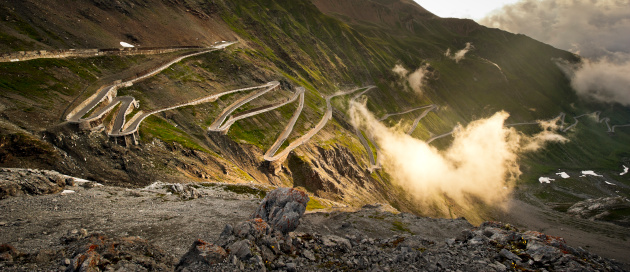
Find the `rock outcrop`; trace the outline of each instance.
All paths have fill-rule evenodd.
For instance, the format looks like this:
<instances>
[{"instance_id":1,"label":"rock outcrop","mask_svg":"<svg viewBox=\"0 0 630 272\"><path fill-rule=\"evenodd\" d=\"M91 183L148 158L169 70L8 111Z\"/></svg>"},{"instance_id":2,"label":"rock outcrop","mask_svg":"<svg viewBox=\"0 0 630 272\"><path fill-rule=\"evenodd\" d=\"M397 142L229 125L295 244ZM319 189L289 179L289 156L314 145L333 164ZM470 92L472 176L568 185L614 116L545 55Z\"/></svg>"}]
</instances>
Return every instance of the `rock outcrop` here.
<instances>
[{"instance_id":1,"label":"rock outcrop","mask_svg":"<svg viewBox=\"0 0 630 272\"><path fill-rule=\"evenodd\" d=\"M174 254L171 249L185 244L191 236L182 240L172 231L167 233L155 231L168 225L146 224L153 216L136 218L144 221L142 225L132 225L141 229L141 237L125 234L132 226L92 233L81 226L53 239L43 240L63 227L41 229L26 236L46 242L36 250L18 241L0 245L0 271L276 271L551 271L624 271L622 264L567 245L563 239L538 232L519 230L510 225L496 222L486 222L478 227L473 227L463 219L440 219L421 217L404 213L394 214L376 205L368 205L356 212L336 212L312 214L302 219L308 198L304 192L288 188L280 188L268 193L259 206L253 205L245 210L256 210L253 214L243 212L235 224L226 224L218 238L212 242L196 238L190 247ZM193 184L179 185L157 183L135 193L129 190L116 194L116 188L105 186L82 189L78 186L72 187L77 193L64 196L17 197L3 200L0 205L12 211L9 202L32 203L38 199L60 204L89 192L91 197L79 199L94 201L101 195L118 199L117 205L124 205L124 198L138 199L147 193L174 205L160 206L159 210L180 209L193 203L219 197L218 192L228 193L217 187L197 187L197 191L208 197L189 200L173 194L169 197L164 192L192 192ZM12 228L33 229L24 219L0 221L1 234ZM229 196L229 201L212 203L217 206L224 205L229 212L244 207L244 203L227 205L234 202L236 193ZM221 227L211 221L203 221L197 228L204 232ZM194 218L188 217L177 218L191 225L195 219L209 217L196 214ZM162 238L180 242L173 244L163 244ZM129 224L118 220L116 224Z\"/></svg>"},{"instance_id":2,"label":"rock outcrop","mask_svg":"<svg viewBox=\"0 0 630 272\"><path fill-rule=\"evenodd\" d=\"M88 235L84 229L75 233L70 233L61 242L66 246L60 250L43 250L33 253L24 253L6 244L0 245L0 270L5 271L64 271L68 272L81 271L171 271L174 264L173 258L157 247L146 240L136 237L111 238L98 233Z\"/></svg>"},{"instance_id":3,"label":"rock outcrop","mask_svg":"<svg viewBox=\"0 0 630 272\"><path fill-rule=\"evenodd\" d=\"M64 177L56 171L23 169L15 169L5 168L0 170L0 200L9 197L23 195L33 195L54 194L62 191L67 184L71 186L75 179Z\"/></svg>"},{"instance_id":4,"label":"rock outcrop","mask_svg":"<svg viewBox=\"0 0 630 272\"><path fill-rule=\"evenodd\" d=\"M185 271L214 270L213 265L218 265L226 258L233 265L233 269L244 270L244 262L248 264L248 268L264 270L266 266L276 260L278 255L287 254L296 254L293 241L287 233L297 229L300 219L305 211L309 198L304 192L291 188L279 188L268 193L250 219L239 223L233 227L228 223L215 244L208 243L201 241L196 241L178 264L176 270Z\"/></svg>"},{"instance_id":5,"label":"rock outcrop","mask_svg":"<svg viewBox=\"0 0 630 272\"><path fill-rule=\"evenodd\" d=\"M227 252L221 247L204 241L199 239L200 240L195 241L192 246L188 253L183 256L177 265L177 267L182 267L181 271L199 271L201 267L217 264L223 262L227 256Z\"/></svg>"},{"instance_id":6,"label":"rock outcrop","mask_svg":"<svg viewBox=\"0 0 630 272\"><path fill-rule=\"evenodd\" d=\"M252 216L252 218L260 218L269 223L271 227L284 233L287 233L296 229L299 223L299 220L305 211L309 198L304 192L291 188L279 188L267 194L262 203Z\"/></svg>"},{"instance_id":7,"label":"rock outcrop","mask_svg":"<svg viewBox=\"0 0 630 272\"><path fill-rule=\"evenodd\" d=\"M81 271L168 271L173 265L173 260L159 248L153 245L146 240L136 237L109 238L100 234L92 234L76 242L69 248L74 248L74 253L71 260L63 259L61 264L67 264L66 272Z\"/></svg>"},{"instance_id":8,"label":"rock outcrop","mask_svg":"<svg viewBox=\"0 0 630 272\"><path fill-rule=\"evenodd\" d=\"M570 207L567 211L567 213L580 218L594 220L601 220L611 215L612 211L624 209L630 210L630 201L623 197L604 197L606 198L589 199L582 201L576 203ZM630 218L626 218L625 222L630 224Z\"/></svg>"},{"instance_id":9,"label":"rock outcrop","mask_svg":"<svg viewBox=\"0 0 630 272\"><path fill-rule=\"evenodd\" d=\"M197 266L192 269L177 267L181 271L192 271L198 269L222 271L264 271L268 269L276 271L343 271L347 270L370 271L556 271L624 271L618 263L592 254L580 248L574 248L567 245L562 238L549 236L539 232L521 231L507 224L495 222L486 222L477 228L465 229L456 237L437 242L425 239L417 235L398 235L381 239L375 239L357 236L338 237L340 236L292 232L287 235L277 232L235 242L228 246L229 256L223 262L203 267Z\"/></svg>"},{"instance_id":10,"label":"rock outcrop","mask_svg":"<svg viewBox=\"0 0 630 272\"><path fill-rule=\"evenodd\" d=\"M305 199L298 190L283 188L270 192L250 220L239 223L234 227L227 225L215 244L196 242L177 267L177 271L213 270L218 271L331 271L359 270L364 271L524 271L624 271L618 263L589 253L582 249L568 246L562 238L550 236L537 232L519 230L507 224L487 221L477 228L466 228L456 237L438 241L430 240L410 232L385 238L373 239L363 234L342 236L280 231L287 225L274 223L276 218L285 218L285 214L297 214L295 222L299 222L302 213L295 212L293 206ZM200 245L211 249L209 253L199 249Z\"/></svg>"}]
</instances>

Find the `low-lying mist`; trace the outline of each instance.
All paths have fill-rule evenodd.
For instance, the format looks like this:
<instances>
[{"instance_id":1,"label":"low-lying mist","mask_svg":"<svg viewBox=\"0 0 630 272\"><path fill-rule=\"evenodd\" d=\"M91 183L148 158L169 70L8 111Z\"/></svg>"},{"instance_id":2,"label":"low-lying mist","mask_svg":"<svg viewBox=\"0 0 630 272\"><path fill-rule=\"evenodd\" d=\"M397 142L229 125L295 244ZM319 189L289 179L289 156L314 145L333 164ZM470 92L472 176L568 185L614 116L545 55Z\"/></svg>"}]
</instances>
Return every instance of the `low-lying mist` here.
<instances>
[{"instance_id":1,"label":"low-lying mist","mask_svg":"<svg viewBox=\"0 0 630 272\"><path fill-rule=\"evenodd\" d=\"M395 73L402 79L406 80L410 87L416 94L421 95L423 94L422 87L425 85L426 77L429 72L426 65L420 67L413 72L410 72L400 64L398 64L391 70Z\"/></svg>"},{"instance_id":2,"label":"low-lying mist","mask_svg":"<svg viewBox=\"0 0 630 272\"><path fill-rule=\"evenodd\" d=\"M474 49L474 48L470 42L467 42L465 48L464 48L454 53L451 52L450 48L447 49L445 53L445 56L453 60L457 63L463 59L464 59L466 54L471 50Z\"/></svg>"},{"instance_id":3,"label":"low-lying mist","mask_svg":"<svg viewBox=\"0 0 630 272\"><path fill-rule=\"evenodd\" d=\"M453 135L454 139L451 146L445 150L439 150L420 140L389 128L379 122L365 106L357 102L351 102L350 113L352 124L371 134L380 149L379 157L386 172L390 174L395 182L412 194L417 203L423 207L438 209L438 213L445 215L450 214L445 199L465 209L470 208L480 202L504 209L520 172L518 163L519 153L538 149L547 141L567 141L562 137L552 132L556 128L548 124L540 134L530 137L517 132L514 128L508 128L503 125L509 114L505 112L499 112L488 118L478 120L456 130Z\"/></svg>"},{"instance_id":4,"label":"low-lying mist","mask_svg":"<svg viewBox=\"0 0 630 272\"><path fill-rule=\"evenodd\" d=\"M616 102L630 107L630 60L621 61L619 60L614 61L607 58L593 61L585 59L579 64L569 64L565 62L560 62L559 65L571 80L571 86L579 95L605 102L612 103Z\"/></svg>"}]
</instances>

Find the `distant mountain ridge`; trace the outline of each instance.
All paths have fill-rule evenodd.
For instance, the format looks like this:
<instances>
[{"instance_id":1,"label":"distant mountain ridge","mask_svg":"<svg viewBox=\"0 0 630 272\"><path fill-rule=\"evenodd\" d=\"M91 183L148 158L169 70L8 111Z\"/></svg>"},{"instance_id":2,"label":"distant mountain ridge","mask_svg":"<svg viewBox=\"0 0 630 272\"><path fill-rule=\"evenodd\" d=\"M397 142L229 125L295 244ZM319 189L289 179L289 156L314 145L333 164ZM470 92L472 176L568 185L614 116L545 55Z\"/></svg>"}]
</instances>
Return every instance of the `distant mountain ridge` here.
<instances>
[{"instance_id":1,"label":"distant mountain ridge","mask_svg":"<svg viewBox=\"0 0 630 272\"><path fill-rule=\"evenodd\" d=\"M314 0L312 1L321 12L328 14L338 14L355 20L384 25L391 27L399 26L404 26L412 20L422 20L439 18L433 14L412 1L384 0L347 0L343 1L321 0Z\"/></svg>"}]
</instances>

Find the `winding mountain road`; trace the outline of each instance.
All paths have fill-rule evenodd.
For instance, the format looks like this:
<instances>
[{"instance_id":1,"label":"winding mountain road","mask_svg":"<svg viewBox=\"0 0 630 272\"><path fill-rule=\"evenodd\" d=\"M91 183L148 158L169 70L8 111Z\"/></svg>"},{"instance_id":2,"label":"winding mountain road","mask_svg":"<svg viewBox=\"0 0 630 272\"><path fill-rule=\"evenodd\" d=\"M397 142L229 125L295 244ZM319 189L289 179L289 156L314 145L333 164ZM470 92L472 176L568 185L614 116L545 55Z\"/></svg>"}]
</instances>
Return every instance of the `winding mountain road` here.
<instances>
[{"instance_id":1,"label":"winding mountain road","mask_svg":"<svg viewBox=\"0 0 630 272\"><path fill-rule=\"evenodd\" d=\"M68 115L66 119L71 123L88 124L101 119L120 104L115 120L112 125L112 129L107 135L114 137L127 136L137 132L142 121L154 114L182 107L215 101L221 96L233 93L257 89L265 89L246 96L233 103L222 111L222 112L209 127L207 131L215 131L226 133L236 121L270 111L291 103L300 98L298 107L287 125L276 141L264 155L264 160L273 161L285 156L291 151L306 142L322 129L332 117L332 106L330 102L333 97L349 94L366 87L354 89L346 92L339 93L326 97L326 112L318 124L308 132L293 142L279 154L275 154L289 136L303 109L305 96L305 89L301 87L297 88L295 94L290 98L275 104L264 106L245 113L231 115L235 110L257 98L279 87L281 83L274 81L263 85L237 89L211 95L185 103L149 112L138 112L126 123L126 118L129 113L139 106L135 98L128 96L116 97L117 89L126 86L130 86L134 83L158 74L172 65L187 58L222 49L236 42L218 44L210 49L182 56L175 59L166 64L161 66L142 76L125 82L119 82L103 87L95 94L86 100ZM106 99L110 102L104 107L84 118L96 107ZM375 86L368 86L366 91Z\"/></svg>"},{"instance_id":2,"label":"winding mountain road","mask_svg":"<svg viewBox=\"0 0 630 272\"><path fill-rule=\"evenodd\" d=\"M624 127L630 127L630 124L625 124L627 125L615 125L611 127L613 128L609 131L614 133L615 132L615 128Z\"/></svg>"},{"instance_id":3,"label":"winding mountain road","mask_svg":"<svg viewBox=\"0 0 630 272\"><path fill-rule=\"evenodd\" d=\"M566 128L561 131L566 132L570 129L576 126L579 122L578 118L580 118L584 116L595 114L596 117L599 123L599 114L602 112L596 111L597 112L583 114L572 118L576 121L573 124Z\"/></svg>"},{"instance_id":4,"label":"winding mountain road","mask_svg":"<svg viewBox=\"0 0 630 272\"><path fill-rule=\"evenodd\" d=\"M433 141L444 137L449 136L456 132L458 129L458 127L455 127L452 131L439 135L432 137L426 141L427 144L431 143Z\"/></svg>"},{"instance_id":5,"label":"winding mountain road","mask_svg":"<svg viewBox=\"0 0 630 272\"><path fill-rule=\"evenodd\" d=\"M354 101L376 86L366 86L326 96L326 111L317 125L306 133L288 145L285 149L278 153L279 149L288 139L303 109L306 90L302 87L297 88L293 96L277 103L264 106L237 114L232 114L235 110L280 86L280 82L274 81L262 85L237 89L207 96L185 103L145 113L141 111L137 113L127 122L126 118L129 113L139 106L137 100L129 96L116 97L117 88L130 86L134 83L156 75L170 66L187 58L226 48L237 42L227 42L212 47L206 50L185 55L177 58L137 78L127 81L114 83L103 87L71 112L65 119L71 123L87 124L91 127L91 122L97 123L118 106L119 108L112 126L112 130L107 135L114 137L125 136L137 133L140 125L147 117L157 113L182 107L217 101L219 97L234 93L258 89L264 89L243 97L225 108L212 124L208 127L208 131L214 131L226 133L233 124L237 121L276 109L294 102L299 98L299 105L286 126L274 143L264 155L264 160L273 161L286 157L288 153L308 141L323 128L332 117L333 111L331 99L336 97L351 94L363 89L363 91L350 98ZM376 148L377 155L381 151L372 138L367 139L359 129L355 127L355 133L366 150L370 163L368 170L372 171L381 167L368 141L372 142ZM428 105L396 113L385 114L379 121L383 121L392 116L400 115L423 109L425 110L416 118L407 134L411 135L423 118L430 112L435 110L439 107L434 104ZM561 131L565 132L576 126L579 122L578 118L594 113L599 123L606 123L609 132L614 132L617 127L630 127L630 124L609 126L609 118L598 119L601 112L597 112L585 114L574 117L575 122ZM427 145L433 141L453 134L461 127L457 126L452 131L432 137L426 141ZM561 127L564 127L566 114L561 112L555 119L562 121ZM539 122L528 122L505 125L510 127L522 125L530 125L539 124ZM105 100L110 101L107 105L96 111L91 113L97 106ZM494 63L490 62L500 70L499 66Z\"/></svg>"},{"instance_id":6,"label":"winding mountain road","mask_svg":"<svg viewBox=\"0 0 630 272\"><path fill-rule=\"evenodd\" d=\"M506 76L499 65L487 59L483 58L481 58L481 59L490 64L496 67L502 75L505 81L508 82L508 80Z\"/></svg>"},{"instance_id":7,"label":"winding mountain road","mask_svg":"<svg viewBox=\"0 0 630 272\"><path fill-rule=\"evenodd\" d=\"M355 134L359 139L361 143L366 151L370 164L368 167L368 171L371 173L376 169L380 169L381 167L377 160L379 151L380 150L378 146L373 139L366 139L360 129L355 128ZM354 101L371 89L376 88L376 86L368 86L365 90L352 97L351 101ZM375 146L377 155L375 156L373 151L370 146L368 140Z\"/></svg>"},{"instance_id":8,"label":"winding mountain road","mask_svg":"<svg viewBox=\"0 0 630 272\"><path fill-rule=\"evenodd\" d=\"M411 135L418 125L420 120L424 118L428 113L437 109L438 108L437 105L433 104L428 106L422 107L425 108L429 107L422 113L422 114L415 119L413 124L409 131L406 133L409 135Z\"/></svg>"},{"instance_id":9,"label":"winding mountain road","mask_svg":"<svg viewBox=\"0 0 630 272\"><path fill-rule=\"evenodd\" d=\"M362 87L343 92L341 92L325 97L327 109L326 112L318 124L312 129L308 132L289 144L286 148L279 153L275 155L270 155L274 153L268 151L265 155L265 160L269 161L273 161L286 156L290 152L294 149L305 143L309 140L323 128L332 117L333 109L331 102L330 102L332 98L339 96L346 95L367 87ZM283 143L281 141L280 145Z\"/></svg>"},{"instance_id":10,"label":"winding mountain road","mask_svg":"<svg viewBox=\"0 0 630 272\"><path fill-rule=\"evenodd\" d=\"M286 127L273 144L264 155L264 159L267 161L273 161L278 159L280 157L274 156L274 155L289 136L293 129L296 122L300 115L304 105L304 98L305 88L299 86L296 93L299 93L300 97L300 101L298 106L292 117Z\"/></svg>"},{"instance_id":11,"label":"winding mountain road","mask_svg":"<svg viewBox=\"0 0 630 272\"><path fill-rule=\"evenodd\" d=\"M597 123L605 123L608 129L607 132L614 133L616 128L623 127L630 127L630 124L619 125L615 125L611 126L609 123L611 118L606 117L600 119L601 111L594 111L596 112L587 113L572 117L576 121L564 129L566 113L562 112L556 117L555 117L547 121L552 121L556 120L561 122L560 127L560 131L565 132L577 126L579 122L579 118L590 115L594 115ZM525 125L539 125L541 121L536 121L534 122L528 122L509 124L504 125L507 127L511 127ZM457 129L453 129L452 131L447 133L435 136L426 141L430 143L433 141L453 134Z\"/></svg>"},{"instance_id":12,"label":"winding mountain road","mask_svg":"<svg viewBox=\"0 0 630 272\"><path fill-rule=\"evenodd\" d=\"M519 123L507 124L504 126L508 127L511 127L525 125L539 125L540 123L539 121L535 121L533 122L525 122ZM548 121L558 120L562 121L561 122L560 128L564 127L565 122L564 121L566 114L563 112L561 112L557 117L553 118Z\"/></svg>"},{"instance_id":13,"label":"winding mountain road","mask_svg":"<svg viewBox=\"0 0 630 272\"><path fill-rule=\"evenodd\" d=\"M268 87L271 85L268 83L263 85L251 87L236 89L216 94L211 95L189 102L153 111L146 113L139 113L135 114L139 117L134 116L130 122L124 130L119 133L111 133L110 136L124 136L132 134L136 132L139 128L139 126L143 120L152 115L165 111L176 109L182 107L196 105L215 101L222 96L234 93L239 92Z\"/></svg>"},{"instance_id":14,"label":"winding mountain road","mask_svg":"<svg viewBox=\"0 0 630 272\"><path fill-rule=\"evenodd\" d=\"M226 133L230 126L239 120L254 116L262 113L270 111L294 102L297 98L301 96L303 101L304 93L305 89L302 87L298 87L294 95L290 98L285 101L274 104L264 106L245 113L239 114L234 115L230 116L223 126L217 128L224 133Z\"/></svg>"},{"instance_id":15,"label":"winding mountain road","mask_svg":"<svg viewBox=\"0 0 630 272\"><path fill-rule=\"evenodd\" d=\"M385 114L384 116L379 119L379 121L383 121L389 118L390 117L404 114L412 112L417 110L424 109L428 107L430 107L433 105L428 105L426 106L415 108L408 110L402 112Z\"/></svg>"},{"instance_id":16,"label":"winding mountain road","mask_svg":"<svg viewBox=\"0 0 630 272\"><path fill-rule=\"evenodd\" d=\"M116 97L116 92L119 87L130 86L134 83L155 75L166 69L172 65L187 58L223 49L237 42L226 42L214 46L207 50L202 51L189 54L179 57L141 76L125 82L114 83L110 85L102 87L97 93L93 95L76 108L67 116L66 120L71 123L88 123L100 119L110 111L114 109L119 102L121 105L111 130L107 135L114 136L123 136L135 133L139 126L140 122L150 115L168 109L177 108L173 107L169 108L147 113L139 118L132 118L136 121L126 127L128 128L123 131L125 123L126 115L139 105L133 97L126 96L120 97ZM107 106L85 118L83 117L108 97L111 102ZM177 107L185 106L192 103L186 103Z\"/></svg>"},{"instance_id":17,"label":"winding mountain road","mask_svg":"<svg viewBox=\"0 0 630 272\"><path fill-rule=\"evenodd\" d=\"M222 111L218 118L212 123L208 129L210 131L219 131L226 132L229 128L234 122L227 124L223 127L222 125L231 113L245 104L280 86L280 84L278 81L274 81L266 84L266 88L262 91L258 92L254 92L251 94L240 99L233 103ZM256 115L253 114L249 116Z\"/></svg>"},{"instance_id":18,"label":"winding mountain road","mask_svg":"<svg viewBox=\"0 0 630 272\"><path fill-rule=\"evenodd\" d=\"M383 168L378 160L378 153L380 153L380 148L373 139L366 139L362 132L357 128L355 128L355 133L364 147L368 156L370 163L368 170L371 172L376 169ZM425 109L425 111L417 117L411 127L406 134L411 135L418 125L421 120L430 112L435 110L439 107L434 104L424 106L407 110L402 112L385 114L384 116L379 119L379 121L383 121L392 116L400 115L412 112L421 109ZM366 92L375 87L376 86L369 86L369 88L360 93L356 95L352 98L353 102L355 100ZM374 153L370 146L370 142L375 146L377 155L375 159Z\"/></svg>"}]
</instances>

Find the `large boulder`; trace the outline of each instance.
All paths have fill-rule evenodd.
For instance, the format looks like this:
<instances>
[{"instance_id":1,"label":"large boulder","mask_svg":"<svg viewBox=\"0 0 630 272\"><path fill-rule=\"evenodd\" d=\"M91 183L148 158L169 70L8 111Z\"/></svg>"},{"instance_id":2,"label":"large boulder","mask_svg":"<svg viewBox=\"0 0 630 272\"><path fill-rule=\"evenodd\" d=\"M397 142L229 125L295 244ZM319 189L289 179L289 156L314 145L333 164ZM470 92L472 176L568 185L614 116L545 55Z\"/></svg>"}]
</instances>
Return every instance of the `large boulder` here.
<instances>
[{"instance_id":1,"label":"large boulder","mask_svg":"<svg viewBox=\"0 0 630 272\"><path fill-rule=\"evenodd\" d=\"M296 229L299 224L299 220L305 212L307 203L310 199L305 193L299 190L291 188L279 188L268 193L256 211L252 214L251 219L259 218L267 222L273 229L281 231L283 233L287 233Z\"/></svg>"}]
</instances>

